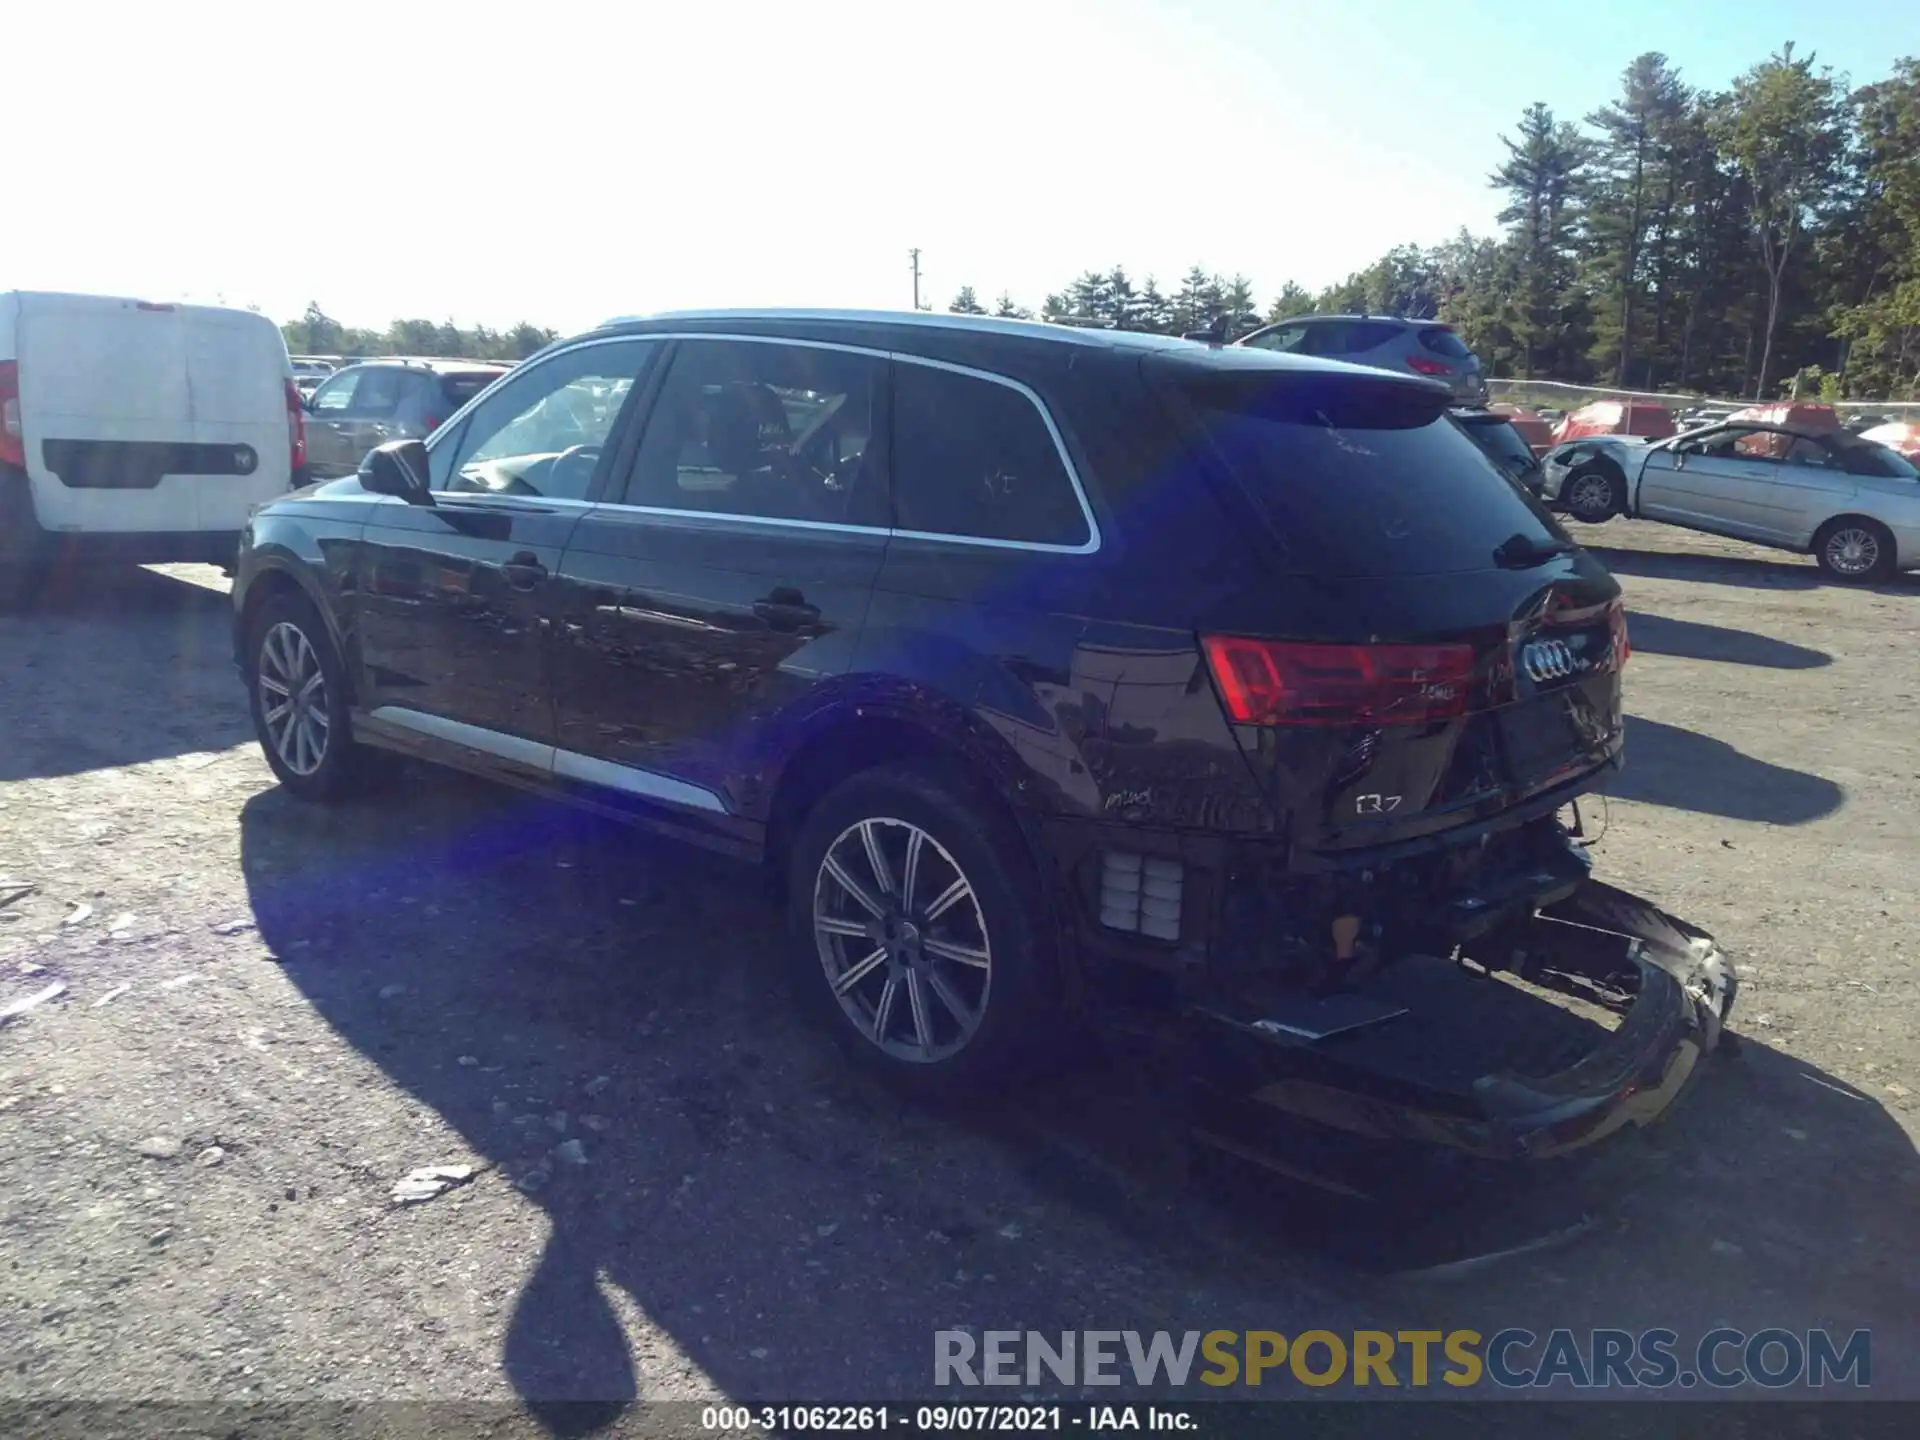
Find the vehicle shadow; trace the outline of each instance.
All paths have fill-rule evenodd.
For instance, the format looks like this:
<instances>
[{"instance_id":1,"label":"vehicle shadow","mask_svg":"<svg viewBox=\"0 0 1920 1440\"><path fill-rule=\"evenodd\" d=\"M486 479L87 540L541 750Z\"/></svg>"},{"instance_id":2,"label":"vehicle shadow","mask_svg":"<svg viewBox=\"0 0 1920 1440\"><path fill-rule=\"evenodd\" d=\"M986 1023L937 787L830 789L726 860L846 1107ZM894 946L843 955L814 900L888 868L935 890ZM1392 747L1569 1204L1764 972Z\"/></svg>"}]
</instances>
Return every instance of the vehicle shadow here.
<instances>
[{"instance_id":1,"label":"vehicle shadow","mask_svg":"<svg viewBox=\"0 0 1920 1440\"><path fill-rule=\"evenodd\" d=\"M796 1010L778 921L748 873L474 781L407 768L380 799L324 811L271 789L250 799L241 816L242 863L259 935L321 1018L498 1171L479 1183L520 1185L551 1226L543 1252L516 1295L500 1362L517 1395L553 1434L588 1433L670 1381L663 1349L677 1350L729 1397L742 1400L926 1399L934 1331L972 1323L1056 1332L1103 1324L1182 1331L1212 1323L1336 1328L1422 1300L1419 1281L1365 1273L1364 1219L1349 1204L1317 1231L1321 1201L1260 1176L1248 1207L1235 1174L1207 1171L1189 1192L1171 1196L1152 1159L1186 1137L1144 1135L1156 1122L1092 1069L1056 1078L1004 1107L936 1116L864 1080ZM1652 1161L1649 1214L1666 1220L1584 1276L1599 1325L1630 1311L1682 1318L1728 1297L1711 1248L1723 1201L1807 1274L1770 1269L1765 1281L1808 1310L1887 1274L1857 1275L1805 1250L1836 1216L1873 1240L1847 1253L1862 1260L1903 1253L1903 1201L1917 1179L1911 1145L1876 1103L1753 1045L1741 1076L1702 1087L1693 1128ZM617 1290L657 1334L643 1344L608 1296ZM1728 1105L1766 1105L1766 1123L1728 1123ZM1498 1278L1485 1291L1452 1291L1453 1302L1503 1302ZM1036 1141L1031 1116L1070 1132ZM1089 1113L1084 1144L1071 1133L1076 1105ZM1530 1217L1508 1211L1510 1233L1525 1238ZM1401 1245L1395 1268L1420 1268Z\"/></svg>"},{"instance_id":2,"label":"vehicle shadow","mask_svg":"<svg viewBox=\"0 0 1920 1440\"><path fill-rule=\"evenodd\" d=\"M225 592L168 574L130 566L90 570L83 576L57 576L31 608L0 618L0 729L0 782L57 776L229 749L253 735L242 691L231 667L230 605ZM42 697L56 692L62 699L56 707L44 703Z\"/></svg>"},{"instance_id":3,"label":"vehicle shadow","mask_svg":"<svg viewBox=\"0 0 1920 1440\"><path fill-rule=\"evenodd\" d=\"M1605 788L1612 797L1744 821L1785 825L1804 824L1838 811L1847 799L1841 786L1823 777L1762 761L1717 738L1637 715L1627 717L1626 766Z\"/></svg>"},{"instance_id":4,"label":"vehicle shadow","mask_svg":"<svg viewBox=\"0 0 1920 1440\"><path fill-rule=\"evenodd\" d=\"M1920 576L1906 573L1881 584L1855 585L1829 581L1810 560L1769 559L1621 548L1583 543L1583 547L1615 575L1719 584L1737 587L1804 590L1827 588L1849 591L1862 590L1872 594L1912 596L1920 589Z\"/></svg>"},{"instance_id":5,"label":"vehicle shadow","mask_svg":"<svg viewBox=\"0 0 1920 1440\"><path fill-rule=\"evenodd\" d=\"M1801 670L1824 667L1834 662L1827 652L1743 630L1632 610L1627 617L1632 648L1637 652L1774 669Z\"/></svg>"}]
</instances>

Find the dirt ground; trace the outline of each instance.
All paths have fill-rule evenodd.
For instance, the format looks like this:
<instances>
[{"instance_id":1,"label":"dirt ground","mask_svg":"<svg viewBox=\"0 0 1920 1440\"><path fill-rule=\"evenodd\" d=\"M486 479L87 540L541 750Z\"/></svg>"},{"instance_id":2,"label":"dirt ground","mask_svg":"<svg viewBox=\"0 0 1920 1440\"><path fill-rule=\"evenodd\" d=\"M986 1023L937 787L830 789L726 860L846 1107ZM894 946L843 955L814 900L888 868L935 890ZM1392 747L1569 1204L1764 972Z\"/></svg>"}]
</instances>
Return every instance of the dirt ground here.
<instances>
[{"instance_id":1,"label":"dirt ground","mask_svg":"<svg viewBox=\"0 0 1920 1440\"><path fill-rule=\"evenodd\" d=\"M1586 1233L1561 1246L1446 1275L1387 1273L1287 1218L1152 1183L1102 1132L1084 1075L964 1122L907 1109L853 1076L787 996L775 918L739 872L450 775L410 769L381 798L326 812L283 796L257 754L230 659L224 582L198 568L140 572L0 622L0 901L0 962L0 1004L65 981L67 992L0 1029L0 1399L404 1399L543 1402L569 1397L912 1398L932 1389L933 1330L1431 1328L1871 1328L1874 1394L1920 1397L1917 1278L1920 904L1920 582L1849 591L1822 584L1804 561L1618 521L1586 535L1628 587L1633 643L1629 768L1596 821L1598 872L1716 933L1740 966L1739 1058L1717 1059ZM389 1193L414 1166L475 1166L472 1182L405 1209Z\"/></svg>"}]
</instances>

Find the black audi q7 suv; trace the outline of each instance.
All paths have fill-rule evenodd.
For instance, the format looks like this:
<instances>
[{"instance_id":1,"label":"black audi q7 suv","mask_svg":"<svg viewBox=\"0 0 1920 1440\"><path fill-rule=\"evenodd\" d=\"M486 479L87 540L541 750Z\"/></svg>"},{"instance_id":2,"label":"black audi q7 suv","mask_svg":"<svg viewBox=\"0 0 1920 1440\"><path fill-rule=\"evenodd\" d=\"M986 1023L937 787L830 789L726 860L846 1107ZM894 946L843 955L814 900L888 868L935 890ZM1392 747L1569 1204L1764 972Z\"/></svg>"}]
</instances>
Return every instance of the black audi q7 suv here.
<instances>
[{"instance_id":1,"label":"black audi q7 suv","mask_svg":"<svg viewBox=\"0 0 1920 1440\"><path fill-rule=\"evenodd\" d=\"M1661 1110L1718 1035L1733 981L1709 938L1592 878L1568 805L1619 765L1626 635L1619 586L1447 419L1448 391L1422 378L1240 347L968 317L832 312L720 312L619 321L547 348L472 400L431 438L376 449L355 476L303 489L260 509L244 536L236 584L236 654L268 761L289 791L328 801L362 784L375 748L456 765L773 867L783 884L805 991L855 1054L934 1092L1000 1081L1060 1038L1063 1019L1124 1011L1186 1038L1215 1085L1313 1126L1505 1155L1556 1153Z\"/></svg>"}]
</instances>

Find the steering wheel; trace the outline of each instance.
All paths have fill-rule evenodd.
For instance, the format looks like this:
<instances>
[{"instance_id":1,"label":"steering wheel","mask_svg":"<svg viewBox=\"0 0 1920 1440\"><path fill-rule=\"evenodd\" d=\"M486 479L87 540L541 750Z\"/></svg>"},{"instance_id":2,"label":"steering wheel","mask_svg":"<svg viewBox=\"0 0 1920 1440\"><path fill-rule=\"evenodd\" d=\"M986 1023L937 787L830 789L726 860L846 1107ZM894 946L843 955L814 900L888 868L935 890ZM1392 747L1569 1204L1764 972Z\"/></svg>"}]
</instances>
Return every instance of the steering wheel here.
<instances>
[{"instance_id":1,"label":"steering wheel","mask_svg":"<svg viewBox=\"0 0 1920 1440\"><path fill-rule=\"evenodd\" d=\"M569 487L554 486L553 481L562 473L562 467L583 462L589 470L587 481L591 481L591 470L598 463L603 447L597 443L582 443L569 446L553 459L548 470L549 488L564 490ZM583 483L579 488L581 494L585 493L587 485Z\"/></svg>"}]
</instances>

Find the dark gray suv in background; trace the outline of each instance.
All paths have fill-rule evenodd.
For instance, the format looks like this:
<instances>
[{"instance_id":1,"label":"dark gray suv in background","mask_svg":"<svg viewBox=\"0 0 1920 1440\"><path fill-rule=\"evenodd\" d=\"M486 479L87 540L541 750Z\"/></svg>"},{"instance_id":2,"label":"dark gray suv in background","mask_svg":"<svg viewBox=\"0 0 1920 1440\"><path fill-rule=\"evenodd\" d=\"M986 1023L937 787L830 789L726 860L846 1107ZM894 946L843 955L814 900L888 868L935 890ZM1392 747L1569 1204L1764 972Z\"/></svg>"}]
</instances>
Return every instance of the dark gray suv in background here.
<instances>
[{"instance_id":1,"label":"dark gray suv in background","mask_svg":"<svg viewBox=\"0 0 1920 1440\"><path fill-rule=\"evenodd\" d=\"M503 364L461 360L382 358L345 366L319 385L306 402L307 479L338 478L354 474L366 452L391 440L424 437L511 367Z\"/></svg>"},{"instance_id":2,"label":"dark gray suv in background","mask_svg":"<svg viewBox=\"0 0 1920 1440\"><path fill-rule=\"evenodd\" d=\"M1452 327L1433 320L1410 320L1365 314L1296 317L1258 329L1236 342L1240 346L1337 360L1387 370L1423 375L1446 384L1458 403L1484 405L1489 393L1479 359Z\"/></svg>"}]
</instances>

